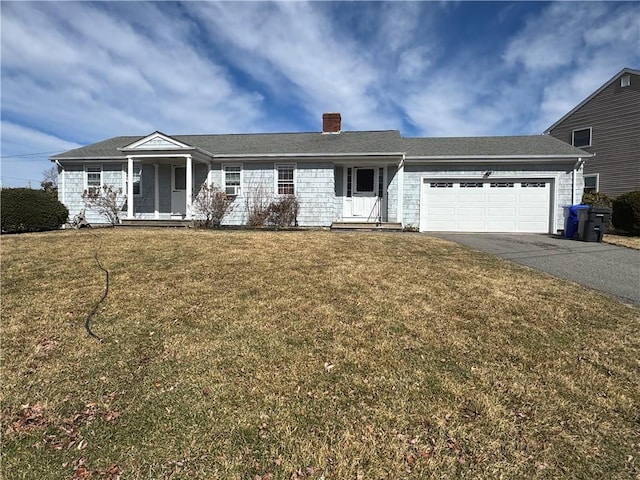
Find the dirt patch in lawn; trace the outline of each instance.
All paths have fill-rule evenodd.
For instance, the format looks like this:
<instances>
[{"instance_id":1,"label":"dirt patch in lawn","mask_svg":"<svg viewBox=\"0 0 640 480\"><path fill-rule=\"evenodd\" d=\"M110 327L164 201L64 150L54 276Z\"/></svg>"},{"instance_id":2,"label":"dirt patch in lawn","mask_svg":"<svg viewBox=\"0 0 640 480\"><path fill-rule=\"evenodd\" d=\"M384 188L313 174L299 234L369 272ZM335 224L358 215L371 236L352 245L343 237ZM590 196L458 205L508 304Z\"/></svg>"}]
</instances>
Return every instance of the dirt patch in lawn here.
<instances>
[{"instance_id":1,"label":"dirt patch in lawn","mask_svg":"<svg viewBox=\"0 0 640 480\"><path fill-rule=\"evenodd\" d=\"M638 407L640 400L638 310L574 285L425 235L312 232L226 232L175 230L115 230L101 230L100 262L110 271L111 287L91 326L106 342L97 343L84 331L84 320L104 290L104 277L93 257L99 242L91 232L77 231L2 237L2 478L153 478L324 479L389 478L633 478L638 476Z\"/></svg>"}]
</instances>

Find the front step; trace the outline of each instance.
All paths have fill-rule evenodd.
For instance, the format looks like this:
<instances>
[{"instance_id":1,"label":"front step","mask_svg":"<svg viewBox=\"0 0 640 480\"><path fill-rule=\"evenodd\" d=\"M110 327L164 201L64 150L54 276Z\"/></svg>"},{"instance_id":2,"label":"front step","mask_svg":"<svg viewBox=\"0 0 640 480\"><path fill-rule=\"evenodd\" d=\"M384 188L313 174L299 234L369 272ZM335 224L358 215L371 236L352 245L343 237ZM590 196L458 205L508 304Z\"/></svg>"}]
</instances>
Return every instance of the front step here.
<instances>
[{"instance_id":1,"label":"front step","mask_svg":"<svg viewBox=\"0 0 640 480\"><path fill-rule=\"evenodd\" d=\"M174 219L123 219L119 226L126 227L180 227L184 228L192 226L192 220Z\"/></svg>"},{"instance_id":2,"label":"front step","mask_svg":"<svg viewBox=\"0 0 640 480\"><path fill-rule=\"evenodd\" d=\"M331 226L331 230L355 230L378 231L402 231L402 224L393 222L380 222L376 223L372 222L333 222Z\"/></svg>"}]
</instances>

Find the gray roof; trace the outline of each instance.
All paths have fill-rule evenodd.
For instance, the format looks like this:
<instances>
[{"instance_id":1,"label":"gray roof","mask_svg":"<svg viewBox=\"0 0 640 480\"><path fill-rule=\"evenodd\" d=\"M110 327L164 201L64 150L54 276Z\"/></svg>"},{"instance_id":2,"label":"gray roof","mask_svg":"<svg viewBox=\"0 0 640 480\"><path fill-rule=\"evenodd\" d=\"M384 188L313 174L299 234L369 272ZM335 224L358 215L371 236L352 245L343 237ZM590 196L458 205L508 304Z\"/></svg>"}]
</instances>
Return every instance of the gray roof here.
<instances>
[{"instance_id":1,"label":"gray roof","mask_svg":"<svg viewBox=\"0 0 640 480\"><path fill-rule=\"evenodd\" d=\"M305 154L393 153L402 152L399 131L371 131L343 132L339 134L305 133L236 134L192 135L175 135L169 137L181 142L201 149L215 155ZM52 156L52 160L70 158L120 157L127 156L120 149L145 137L121 136Z\"/></svg>"},{"instance_id":2,"label":"gray roof","mask_svg":"<svg viewBox=\"0 0 640 480\"><path fill-rule=\"evenodd\" d=\"M536 135L534 136L511 136L477 137L425 138L404 138L402 141L407 157L490 157L494 156L501 157L558 156L585 157L592 156L590 154L548 135Z\"/></svg>"},{"instance_id":3,"label":"gray roof","mask_svg":"<svg viewBox=\"0 0 640 480\"><path fill-rule=\"evenodd\" d=\"M217 156L233 155L306 154L367 154L378 153L391 154L406 153L408 157L499 157L536 156L587 157L591 155L549 135L522 136L480 137L422 138L402 138L397 130L390 131L373 131L343 132L339 134L305 133L243 134L199 135L176 135L170 137L178 141L198 148ZM146 137L134 136L119 136L52 156L50 160L77 159L125 158L127 154L120 149Z\"/></svg>"}]
</instances>

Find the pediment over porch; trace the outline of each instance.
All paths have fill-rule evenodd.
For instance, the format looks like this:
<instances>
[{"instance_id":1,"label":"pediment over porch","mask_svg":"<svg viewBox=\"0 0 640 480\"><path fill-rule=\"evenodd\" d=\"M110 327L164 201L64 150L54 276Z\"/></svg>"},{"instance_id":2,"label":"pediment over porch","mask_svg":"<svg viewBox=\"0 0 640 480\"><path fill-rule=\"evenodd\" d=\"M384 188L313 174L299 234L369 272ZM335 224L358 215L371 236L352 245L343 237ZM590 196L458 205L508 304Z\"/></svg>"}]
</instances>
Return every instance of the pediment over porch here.
<instances>
[{"instance_id":1,"label":"pediment over porch","mask_svg":"<svg viewBox=\"0 0 640 480\"><path fill-rule=\"evenodd\" d=\"M188 145L158 131L153 133L133 143L122 148L123 151L148 150L191 150L195 148L191 145Z\"/></svg>"}]
</instances>

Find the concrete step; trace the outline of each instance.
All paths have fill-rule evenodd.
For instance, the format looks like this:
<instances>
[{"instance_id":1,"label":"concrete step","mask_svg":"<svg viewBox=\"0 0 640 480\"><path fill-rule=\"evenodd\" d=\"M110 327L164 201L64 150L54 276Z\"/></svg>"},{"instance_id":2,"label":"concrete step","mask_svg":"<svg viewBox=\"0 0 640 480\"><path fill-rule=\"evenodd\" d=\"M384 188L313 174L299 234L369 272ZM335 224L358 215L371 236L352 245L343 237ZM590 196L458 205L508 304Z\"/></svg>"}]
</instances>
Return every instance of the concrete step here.
<instances>
[{"instance_id":1,"label":"concrete step","mask_svg":"<svg viewBox=\"0 0 640 480\"><path fill-rule=\"evenodd\" d=\"M378 230L391 231L402 231L402 223L388 222L333 222L331 226L331 230L373 230L380 231Z\"/></svg>"},{"instance_id":2,"label":"concrete step","mask_svg":"<svg viewBox=\"0 0 640 480\"><path fill-rule=\"evenodd\" d=\"M126 227L182 227L184 228L192 226L192 220L170 219L124 219L119 226Z\"/></svg>"}]
</instances>

